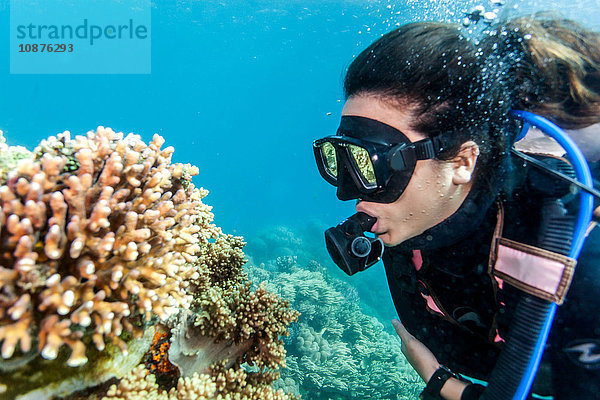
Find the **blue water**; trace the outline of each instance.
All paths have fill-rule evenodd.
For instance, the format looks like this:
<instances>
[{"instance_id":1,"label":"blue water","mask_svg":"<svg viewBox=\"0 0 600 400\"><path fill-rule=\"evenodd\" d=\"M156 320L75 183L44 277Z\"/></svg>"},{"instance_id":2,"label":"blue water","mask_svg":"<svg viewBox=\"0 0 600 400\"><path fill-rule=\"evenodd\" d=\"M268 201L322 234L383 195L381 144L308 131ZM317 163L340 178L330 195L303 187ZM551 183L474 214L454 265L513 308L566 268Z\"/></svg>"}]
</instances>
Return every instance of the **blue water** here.
<instances>
[{"instance_id":1,"label":"blue water","mask_svg":"<svg viewBox=\"0 0 600 400\"><path fill-rule=\"evenodd\" d=\"M364 47L397 24L429 19L457 21L475 4L490 4L476 1L243 1L196 1L154 1L152 8L152 73L148 75L9 75L7 60L0 64L0 126L10 143L34 146L41 138L69 129L73 134L82 133L101 125L125 132L135 132L148 141L156 131L176 148L175 160L198 164L201 173L194 182L212 191L206 202L215 206L216 222L227 231L244 234L264 225L295 224L313 218L333 223L352 211L352 205L337 202L333 190L318 176L311 149L311 141L335 131L343 103L341 85L344 69ZM585 1L573 11L591 25L599 24L597 1ZM539 4L510 2L501 8L504 14L545 8ZM8 27L8 4L0 2L0 22ZM8 39L6 29L0 38L0 53L8 55Z\"/></svg>"},{"instance_id":2,"label":"blue water","mask_svg":"<svg viewBox=\"0 0 600 400\"><path fill-rule=\"evenodd\" d=\"M225 232L246 236L249 251L260 248L252 241L284 226L298 237L315 258L340 278L324 252L322 230L355 212L353 202L342 203L335 198L335 190L321 179L314 164L311 141L335 132L343 104L341 85L345 68L362 49L393 27L409 22L435 19L460 23L464 14L476 4L490 5L489 1L363 1L321 0L299 1L265 1L165 0L152 3L152 50L151 75L11 75L6 57L9 51L8 28L0 31L0 51L5 57L0 64L0 128L11 145L22 145L32 148L43 138L67 130L74 134L82 134L101 125L120 131L140 134L146 142L157 132L164 137L167 145L175 146L174 161L196 164L201 172L193 181L211 192L204 202L214 207L215 221ZM539 10L561 9L565 16L576 19L597 30L600 25L599 0L580 0L565 10L559 1L508 1L501 9L502 17ZM367 309L386 325L394 315L381 264L352 280ZM7 28L9 21L8 1L0 2L0 23ZM275 251L262 257L275 257L295 251L287 247L280 255Z\"/></svg>"}]
</instances>

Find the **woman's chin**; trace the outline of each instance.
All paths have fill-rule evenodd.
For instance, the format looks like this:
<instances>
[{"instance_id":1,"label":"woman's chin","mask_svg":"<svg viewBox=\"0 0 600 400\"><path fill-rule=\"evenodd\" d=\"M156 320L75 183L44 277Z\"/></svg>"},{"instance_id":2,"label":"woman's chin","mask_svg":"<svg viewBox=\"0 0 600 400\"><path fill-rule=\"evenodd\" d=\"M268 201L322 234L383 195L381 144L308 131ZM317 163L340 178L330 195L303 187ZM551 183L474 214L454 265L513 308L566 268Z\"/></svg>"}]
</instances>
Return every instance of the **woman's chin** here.
<instances>
[{"instance_id":1,"label":"woman's chin","mask_svg":"<svg viewBox=\"0 0 600 400\"><path fill-rule=\"evenodd\" d=\"M402 242L402 240L398 241L398 239L396 238L388 232L384 232L386 233L378 234L377 237L382 240L385 246L390 247L396 246Z\"/></svg>"},{"instance_id":2,"label":"woman's chin","mask_svg":"<svg viewBox=\"0 0 600 400\"><path fill-rule=\"evenodd\" d=\"M416 236L421 233L405 234L401 234L397 232L392 232L388 231L377 235L384 243L386 247L392 247L400 244Z\"/></svg>"}]
</instances>

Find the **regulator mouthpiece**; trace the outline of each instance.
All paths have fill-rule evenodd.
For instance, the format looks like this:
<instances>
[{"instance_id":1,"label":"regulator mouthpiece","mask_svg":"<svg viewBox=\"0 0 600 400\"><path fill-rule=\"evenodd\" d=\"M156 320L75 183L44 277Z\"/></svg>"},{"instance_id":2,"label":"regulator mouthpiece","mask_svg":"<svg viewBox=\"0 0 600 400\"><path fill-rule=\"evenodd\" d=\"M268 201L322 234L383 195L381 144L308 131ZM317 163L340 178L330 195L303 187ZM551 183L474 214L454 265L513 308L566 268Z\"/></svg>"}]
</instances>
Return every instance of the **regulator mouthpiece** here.
<instances>
[{"instance_id":1,"label":"regulator mouthpiece","mask_svg":"<svg viewBox=\"0 0 600 400\"><path fill-rule=\"evenodd\" d=\"M364 235L364 231L369 231L378 219L362 212L359 212L351 216L335 227L330 228L325 231L325 236L326 246L332 259L343 271L349 275L353 275L357 272L365 270L380 260L383 254L384 245L380 238L371 238Z\"/></svg>"}]
</instances>

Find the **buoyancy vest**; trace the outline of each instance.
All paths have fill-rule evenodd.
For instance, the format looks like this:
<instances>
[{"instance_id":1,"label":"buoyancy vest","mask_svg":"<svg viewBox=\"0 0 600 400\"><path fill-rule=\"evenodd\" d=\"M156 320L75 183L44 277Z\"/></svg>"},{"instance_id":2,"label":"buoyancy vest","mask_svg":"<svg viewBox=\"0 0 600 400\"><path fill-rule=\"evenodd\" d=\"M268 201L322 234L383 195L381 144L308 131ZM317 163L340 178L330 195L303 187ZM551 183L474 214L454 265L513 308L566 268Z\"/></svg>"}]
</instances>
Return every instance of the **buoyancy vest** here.
<instances>
[{"instance_id":1,"label":"buoyancy vest","mask_svg":"<svg viewBox=\"0 0 600 400\"><path fill-rule=\"evenodd\" d=\"M498 236L529 245L535 246L541 219L540 211L541 195L531 188L529 168L516 160L506 181L498 179L495 187L476 181L464 204L447 220L399 246L387 249L383 258L391 293L400 318L410 332L425 344L436 356L441 363L476 378L485 379L494 366L519 295L519 290L498 280L492 275L490 267L495 261L495 243Z\"/></svg>"}]
</instances>

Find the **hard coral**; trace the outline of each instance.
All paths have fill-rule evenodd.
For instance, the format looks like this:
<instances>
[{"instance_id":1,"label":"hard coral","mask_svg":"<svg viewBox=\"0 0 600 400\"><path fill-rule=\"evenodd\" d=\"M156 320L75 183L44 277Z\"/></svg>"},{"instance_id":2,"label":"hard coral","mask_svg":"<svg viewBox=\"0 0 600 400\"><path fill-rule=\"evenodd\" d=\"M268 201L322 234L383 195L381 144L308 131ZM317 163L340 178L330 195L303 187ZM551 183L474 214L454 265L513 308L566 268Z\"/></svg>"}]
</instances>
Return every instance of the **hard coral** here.
<instances>
[{"instance_id":1,"label":"hard coral","mask_svg":"<svg viewBox=\"0 0 600 400\"><path fill-rule=\"evenodd\" d=\"M88 362L83 336L90 337L97 350L103 350L108 339L126 351L126 347L119 337L125 331L141 335L140 324L154 317L164 321L178 312L179 308L189 306L191 297L187 290L190 282L199 276L197 262L201 243L218 237L221 231L212 224L211 209L200 201L208 192L194 188L189 179L199 171L195 166L171 163L172 147L161 149L164 139L156 134L147 146L138 135L117 133L108 128L99 127L96 131L71 139L68 132L46 140L35 150L36 158L18 161L15 169L8 171L5 184L0 187L0 336L2 359L10 359L19 352L28 353L35 345L44 359L54 359L65 344L72 350L67 365L75 367Z\"/></svg>"},{"instance_id":2,"label":"hard coral","mask_svg":"<svg viewBox=\"0 0 600 400\"><path fill-rule=\"evenodd\" d=\"M290 400L294 398L287 395L281 390L273 390L269 385L257 379L256 374L250 374L241 369L227 369L217 366L210 374L195 374L191 377L180 378L176 387L167 392L159 388L153 375L148 373L142 366L138 366L117 385L113 385L102 400L187 400L191 399L202 400L221 399L226 400Z\"/></svg>"},{"instance_id":3,"label":"hard coral","mask_svg":"<svg viewBox=\"0 0 600 400\"><path fill-rule=\"evenodd\" d=\"M308 399L326 398L345 399L411 399L417 397L423 386L419 378L402 354L399 338L385 331L383 325L375 318L366 314L353 287L335 278L325 270L317 265L310 265L306 268L300 266L294 257L279 257L270 261L266 268L249 267L249 275L268 282L267 288L289 300L292 306L302 313L286 346L288 352L286 360L287 368L281 370L281 379L275 382L274 387L284 388L289 392L299 394Z\"/></svg>"},{"instance_id":4,"label":"hard coral","mask_svg":"<svg viewBox=\"0 0 600 400\"><path fill-rule=\"evenodd\" d=\"M206 288L196 293L195 312L183 314L179 326L175 329L168 358L181 369L185 377L195 373L206 373L214 362L223 361L226 367L238 367L245 363L259 370L268 369L276 370L285 364L285 350L281 337L288 335L287 326L298 318L299 313L290 309L288 303L267 290L263 283L255 291L251 290L251 282L243 281L238 285L227 289L217 286Z\"/></svg>"},{"instance_id":5,"label":"hard coral","mask_svg":"<svg viewBox=\"0 0 600 400\"><path fill-rule=\"evenodd\" d=\"M164 140L156 134L148 146L136 135L125 136L100 126L97 131L72 139L67 132L44 141L25 158L7 164L6 181L0 181L0 257L0 391L4 396L43 399L103 391L102 385L90 388L111 378L124 378L108 392L107 398L185 399L189 398L258 399L289 399L283 392L272 390L270 386L278 377L276 370L284 364L285 354L281 337L287 334L287 325L299 316L287 303L261 286L253 291L244 271L243 238L226 235L212 223L211 208L201 202L207 191L195 188L190 179L199 172L195 166L171 163L172 148L161 149ZM152 373L148 375L142 365L131 371L141 360ZM2 150L12 149L0 143Z\"/></svg>"},{"instance_id":6,"label":"hard coral","mask_svg":"<svg viewBox=\"0 0 600 400\"><path fill-rule=\"evenodd\" d=\"M10 146L6 144L6 139L4 138L3 131L0 130L0 185L5 183L6 179L7 172L13 169L16 165L19 160L25 159L29 159L33 158L33 154L25 148L21 146Z\"/></svg>"}]
</instances>

